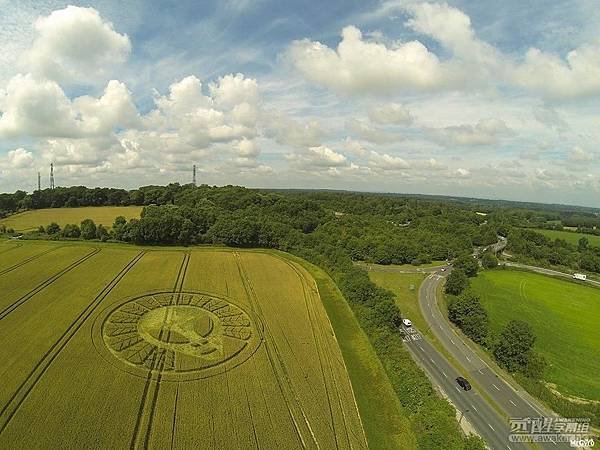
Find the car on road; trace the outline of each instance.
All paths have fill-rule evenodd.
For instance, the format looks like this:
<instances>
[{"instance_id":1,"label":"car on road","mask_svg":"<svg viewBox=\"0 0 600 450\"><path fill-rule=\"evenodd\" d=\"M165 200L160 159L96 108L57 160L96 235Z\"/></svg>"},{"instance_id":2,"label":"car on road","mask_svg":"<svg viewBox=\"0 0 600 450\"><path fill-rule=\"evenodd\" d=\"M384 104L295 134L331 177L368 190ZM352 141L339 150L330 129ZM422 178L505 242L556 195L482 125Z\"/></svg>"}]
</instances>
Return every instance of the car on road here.
<instances>
[{"instance_id":1,"label":"car on road","mask_svg":"<svg viewBox=\"0 0 600 450\"><path fill-rule=\"evenodd\" d=\"M443 272L445 272L446 269L442 267L441 270Z\"/></svg>"},{"instance_id":2,"label":"car on road","mask_svg":"<svg viewBox=\"0 0 600 450\"><path fill-rule=\"evenodd\" d=\"M468 380L467 380L463 377L460 376L456 378L456 381L461 388L466 391L467 391L471 390L471 386Z\"/></svg>"},{"instance_id":3,"label":"car on road","mask_svg":"<svg viewBox=\"0 0 600 450\"><path fill-rule=\"evenodd\" d=\"M410 320L406 318L405 317L402 321L403 325L406 327L411 327L412 325L412 324L411 320Z\"/></svg>"}]
</instances>

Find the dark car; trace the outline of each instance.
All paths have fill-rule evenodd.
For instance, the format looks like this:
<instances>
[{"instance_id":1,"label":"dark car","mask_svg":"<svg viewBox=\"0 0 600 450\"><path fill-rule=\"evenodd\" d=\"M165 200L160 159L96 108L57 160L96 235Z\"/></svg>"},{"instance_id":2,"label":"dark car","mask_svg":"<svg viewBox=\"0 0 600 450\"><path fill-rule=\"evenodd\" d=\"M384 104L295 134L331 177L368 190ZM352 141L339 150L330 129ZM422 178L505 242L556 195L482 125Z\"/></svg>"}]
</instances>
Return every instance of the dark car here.
<instances>
[{"instance_id":1,"label":"dark car","mask_svg":"<svg viewBox=\"0 0 600 450\"><path fill-rule=\"evenodd\" d=\"M466 391L467 391L471 390L471 386L469 382L464 378L460 376L456 378L456 382Z\"/></svg>"}]
</instances>

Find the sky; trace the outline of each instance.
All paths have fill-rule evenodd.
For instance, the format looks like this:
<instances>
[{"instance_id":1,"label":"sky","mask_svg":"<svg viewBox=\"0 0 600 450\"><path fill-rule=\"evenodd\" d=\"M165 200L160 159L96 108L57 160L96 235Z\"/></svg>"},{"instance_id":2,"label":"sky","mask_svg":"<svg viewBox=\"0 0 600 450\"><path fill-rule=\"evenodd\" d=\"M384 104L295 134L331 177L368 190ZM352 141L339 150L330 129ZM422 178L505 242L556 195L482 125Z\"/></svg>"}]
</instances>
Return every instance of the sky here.
<instances>
[{"instance_id":1,"label":"sky","mask_svg":"<svg viewBox=\"0 0 600 450\"><path fill-rule=\"evenodd\" d=\"M600 207L600 14L596 0L531 1L459 0L442 3L400 0L315 2L256 0L189 1L113 1L67 2L48 0L0 0L0 192L35 189L41 171L43 188L49 185L49 164L54 162L56 184L134 188L141 185L192 182L192 165L197 165L197 183L270 188L320 188L383 192L437 194L583 205Z\"/></svg>"}]
</instances>

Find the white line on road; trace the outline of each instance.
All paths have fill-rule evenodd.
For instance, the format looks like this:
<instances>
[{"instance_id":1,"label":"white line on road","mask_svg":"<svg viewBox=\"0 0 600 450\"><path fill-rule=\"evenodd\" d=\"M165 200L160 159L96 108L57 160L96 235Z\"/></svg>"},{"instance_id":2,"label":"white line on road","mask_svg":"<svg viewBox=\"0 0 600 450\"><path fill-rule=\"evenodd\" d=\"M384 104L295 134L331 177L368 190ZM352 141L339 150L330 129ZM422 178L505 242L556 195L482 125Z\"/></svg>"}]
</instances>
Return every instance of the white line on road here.
<instances>
[{"instance_id":1,"label":"white line on road","mask_svg":"<svg viewBox=\"0 0 600 450\"><path fill-rule=\"evenodd\" d=\"M460 392L461 391L456 385L455 388L458 389L456 390Z\"/></svg>"},{"instance_id":2,"label":"white line on road","mask_svg":"<svg viewBox=\"0 0 600 450\"><path fill-rule=\"evenodd\" d=\"M479 369L478 371L482 376L483 374L483 373L481 369Z\"/></svg>"},{"instance_id":3,"label":"white line on road","mask_svg":"<svg viewBox=\"0 0 600 450\"><path fill-rule=\"evenodd\" d=\"M435 365L436 364L434 360L431 358L430 357L430 361Z\"/></svg>"},{"instance_id":4,"label":"white line on road","mask_svg":"<svg viewBox=\"0 0 600 450\"><path fill-rule=\"evenodd\" d=\"M447 376L445 372L443 370L442 372L443 376L447 378Z\"/></svg>"},{"instance_id":5,"label":"white line on road","mask_svg":"<svg viewBox=\"0 0 600 450\"><path fill-rule=\"evenodd\" d=\"M467 360L470 362L471 360L468 355L465 355Z\"/></svg>"},{"instance_id":6,"label":"white line on road","mask_svg":"<svg viewBox=\"0 0 600 450\"><path fill-rule=\"evenodd\" d=\"M474 411L478 412L477 408L473 405L470 406L474 409L472 410L476 410Z\"/></svg>"},{"instance_id":7,"label":"white line on road","mask_svg":"<svg viewBox=\"0 0 600 450\"><path fill-rule=\"evenodd\" d=\"M512 405L516 407L517 406L516 403L511 400L508 401L512 404Z\"/></svg>"},{"instance_id":8,"label":"white line on road","mask_svg":"<svg viewBox=\"0 0 600 450\"><path fill-rule=\"evenodd\" d=\"M489 424L488 425L490 428L491 429L494 431L495 431L493 427Z\"/></svg>"},{"instance_id":9,"label":"white line on road","mask_svg":"<svg viewBox=\"0 0 600 450\"><path fill-rule=\"evenodd\" d=\"M492 383L492 385L496 390L500 391L500 390L496 385Z\"/></svg>"},{"instance_id":10,"label":"white line on road","mask_svg":"<svg viewBox=\"0 0 600 450\"><path fill-rule=\"evenodd\" d=\"M450 338L450 340L452 343L452 344L456 345L452 338Z\"/></svg>"},{"instance_id":11,"label":"white line on road","mask_svg":"<svg viewBox=\"0 0 600 450\"><path fill-rule=\"evenodd\" d=\"M418 346L422 352L423 351L424 351L423 347L419 345Z\"/></svg>"}]
</instances>

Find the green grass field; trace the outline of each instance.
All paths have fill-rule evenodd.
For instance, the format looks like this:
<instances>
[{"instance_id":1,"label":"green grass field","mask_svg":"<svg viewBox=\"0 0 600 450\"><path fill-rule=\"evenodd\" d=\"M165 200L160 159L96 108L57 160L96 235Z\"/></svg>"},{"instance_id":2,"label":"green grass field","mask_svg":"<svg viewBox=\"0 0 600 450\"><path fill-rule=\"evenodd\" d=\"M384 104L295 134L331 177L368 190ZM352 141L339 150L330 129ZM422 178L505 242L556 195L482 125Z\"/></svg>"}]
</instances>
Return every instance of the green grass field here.
<instances>
[{"instance_id":1,"label":"green grass field","mask_svg":"<svg viewBox=\"0 0 600 450\"><path fill-rule=\"evenodd\" d=\"M55 208L26 211L0 220L0 224L19 232L31 231L36 229L40 226L46 226L52 222L56 222L62 227L67 224L75 224L79 225L84 219L92 219L97 225L101 224L107 227L111 227L114 221L117 216L123 216L128 220L132 218L139 217L142 209L140 206L129 206L117 207L108 206L104 207Z\"/></svg>"},{"instance_id":2,"label":"green grass field","mask_svg":"<svg viewBox=\"0 0 600 450\"><path fill-rule=\"evenodd\" d=\"M600 401L600 335L597 330L600 319L600 290L594 288L533 273L507 270L484 271L471 280L473 289L480 295L484 306L489 313L491 326L497 333L510 319L517 319L529 322L533 328L537 337L536 348L547 360L549 365L544 378L549 382L556 384L560 392L568 395Z\"/></svg>"},{"instance_id":3,"label":"green grass field","mask_svg":"<svg viewBox=\"0 0 600 450\"><path fill-rule=\"evenodd\" d=\"M548 237L553 240L556 239L562 239L573 245L577 246L580 238L585 237L588 239L590 246L600 247L600 236L567 231L550 230L538 229L534 230Z\"/></svg>"},{"instance_id":4,"label":"green grass field","mask_svg":"<svg viewBox=\"0 0 600 450\"><path fill-rule=\"evenodd\" d=\"M341 335L353 335L355 357L346 366L331 323L311 274L301 265L274 252L200 248L189 250L78 243L70 244L35 241L16 244L1 242L0 289L0 358L0 448L318 448L366 448L367 444L357 406L366 411L367 389L362 385L356 402L348 372L369 382L377 380L370 388L379 390L372 397L392 395L381 366L373 365L372 352L346 305L330 303L343 300L328 291L328 308L336 308L335 323L345 327ZM385 417L378 416L390 438L373 436L374 448L386 448L407 424L384 407ZM367 420L373 428L376 419L371 417ZM332 281L326 276L319 285ZM362 373L361 364L370 372Z\"/></svg>"},{"instance_id":5,"label":"green grass field","mask_svg":"<svg viewBox=\"0 0 600 450\"><path fill-rule=\"evenodd\" d=\"M389 290L395 294L395 301L401 312L403 317L409 318L419 330L425 331L428 327L426 322L420 310L418 299L418 291L421 284L425 278L425 274L415 273L404 273L384 272L370 271L368 273L371 280L379 286Z\"/></svg>"}]
</instances>

